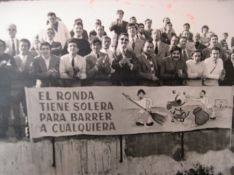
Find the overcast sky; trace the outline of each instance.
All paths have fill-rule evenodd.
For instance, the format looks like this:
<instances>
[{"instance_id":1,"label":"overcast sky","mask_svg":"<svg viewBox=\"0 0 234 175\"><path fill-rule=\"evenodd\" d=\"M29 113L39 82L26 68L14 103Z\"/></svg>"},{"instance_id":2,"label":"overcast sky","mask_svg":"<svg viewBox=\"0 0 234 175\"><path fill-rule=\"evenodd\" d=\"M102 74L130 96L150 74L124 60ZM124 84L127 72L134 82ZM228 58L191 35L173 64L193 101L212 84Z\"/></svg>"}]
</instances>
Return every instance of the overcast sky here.
<instances>
[{"instance_id":1,"label":"overcast sky","mask_svg":"<svg viewBox=\"0 0 234 175\"><path fill-rule=\"evenodd\" d=\"M177 33L179 33L183 30L182 25L186 22L191 23L191 32L200 32L201 26L207 24L213 32L216 32L220 37L223 32L228 32L230 36L234 36L234 25L233 21L234 17L234 0L48 0L46 1L22 1L0 2L0 19L1 23L0 32L0 38L6 38L7 34L6 29L9 23L15 23L18 28L18 38L25 37L31 39L45 26L46 14L50 11L54 11L62 20L70 30L72 28L73 20L76 18L81 17L84 22L84 28L88 30L88 31L93 29L95 19L99 18L102 20L107 32L111 22L115 17L116 9L123 9L125 13L124 19L128 21L131 16L136 16L138 22L142 22L147 18L153 19L153 28L162 28L162 21L163 17L167 16L171 18L174 27Z\"/></svg>"}]
</instances>

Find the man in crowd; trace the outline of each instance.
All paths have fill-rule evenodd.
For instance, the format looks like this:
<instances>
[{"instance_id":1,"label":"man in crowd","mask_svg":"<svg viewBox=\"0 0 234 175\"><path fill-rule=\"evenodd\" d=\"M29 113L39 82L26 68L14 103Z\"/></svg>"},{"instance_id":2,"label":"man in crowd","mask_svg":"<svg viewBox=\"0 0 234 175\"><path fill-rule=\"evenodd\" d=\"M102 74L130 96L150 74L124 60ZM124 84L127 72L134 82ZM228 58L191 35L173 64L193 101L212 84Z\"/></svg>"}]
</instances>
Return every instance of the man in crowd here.
<instances>
[{"instance_id":1,"label":"man in crowd","mask_svg":"<svg viewBox=\"0 0 234 175\"><path fill-rule=\"evenodd\" d=\"M192 54L192 59L190 59L186 61L187 67L187 71L188 79L190 80L187 80L187 85L192 86L202 86L202 80L204 72L204 62L200 60L202 60L202 54L201 50L194 50Z\"/></svg>"},{"instance_id":2,"label":"man in crowd","mask_svg":"<svg viewBox=\"0 0 234 175\"><path fill-rule=\"evenodd\" d=\"M54 41L55 33L54 29L52 28L48 28L47 31L47 42L50 44L51 48L51 54L58 56L61 56L62 50L62 46L60 42L58 42Z\"/></svg>"},{"instance_id":3,"label":"man in crowd","mask_svg":"<svg viewBox=\"0 0 234 175\"><path fill-rule=\"evenodd\" d=\"M82 38L88 41L89 37L88 39L88 33L83 27ZM78 18L74 20L74 24L78 23L82 23L83 26L83 20L80 18ZM75 36L74 35L74 31L72 29L70 32L71 37Z\"/></svg>"},{"instance_id":4,"label":"man in crowd","mask_svg":"<svg viewBox=\"0 0 234 175\"><path fill-rule=\"evenodd\" d=\"M136 24L130 23L129 23L127 27L127 31L129 36L129 40L130 40L128 49L134 52L137 57L139 57L142 51L143 45L144 45L144 41L138 38L137 35L137 28Z\"/></svg>"},{"instance_id":5,"label":"man in crowd","mask_svg":"<svg viewBox=\"0 0 234 175\"><path fill-rule=\"evenodd\" d=\"M128 24L127 22L123 20L124 12L123 10L117 10L117 19L111 23L110 30L111 31L115 32L114 33L114 35L112 41L112 46L115 50L118 44L118 40L121 33L127 33L127 24Z\"/></svg>"},{"instance_id":6,"label":"man in crowd","mask_svg":"<svg viewBox=\"0 0 234 175\"><path fill-rule=\"evenodd\" d=\"M111 62L108 55L107 54L100 51L102 46L102 41L97 38L95 38L92 42L92 51L90 54L85 57L86 61L86 67L87 81L87 85L111 85L110 77L111 69Z\"/></svg>"},{"instance_id":7,"label":"man in crowd","mask_svg":"<svg viewBox=\"0 0 234 175\"><path fill-rule=\"evenodd\" d=\"M24 124L26 124L27 110L26 104L26 100L24 88L27 87L31 87L36 83L33 79L32 70L32 66L34 57L33 56L29 50L31 45L29 40L27 39L21 39L19 45L20 54L14 57L16 64L17 68L17 72L13 82L12 83L12 106L14 117L14 125L16 134L16 138L20 139L26 136L25 133L25 129ZM21 104L22 106L23 111L21 113Z\"/></svg>"},{"instance_id":8,"label":"man in crowd","mask_svg":"<svg viewBox=\"0 0 234 175\"><path fill-rule=\"evenodd\" d=\"M83 38L83 24L79 22L73 25L74 36L73 37L74 40L72 41L76 41L77 47L80 49L77 49L77 54L83 56L84 56L88 55L91 51L90 45L88 41ZM67 44L67 42L63 50L63 55L68 53Z\"/></svg>"},{"instance_id":9,"label":"man in crowd","mask_svg":"<svg viewBox=\"0 0 234 175\"><path fill-rule=\"evenodd\" d=\"M153 41L154 47L154 52L157 57L157 61L160 63L163 59L164 58L167 56L169 49L169 45L165 43L164 44L161 40L161 31L159 30L154 30L152 34Z\"/></svg>"},{"instance_id":10,"label":"man in crowd","mask_svg":"<svg viewBox=\"0 0 234 175\"><path fill-rule=\"evenodd\" d=\"M70 37L70 34L67 28L63 22L59 20L54 12L49 12L47 15L47 23L45 31L44 29L42 32L41 40L43 41L47 41L46 29L48 28L53 28L55 32L55 36L54 41L60 42L63 48L66 42Z\"/></svg>"},{"instance_id":11,"label":"man in crowd","mask_svg":"<svg viewBox=\"0 0 234 175\"><path fill-rule=\"evenodd\" d=\"M219 85L218 82L220 80L222 81L224 78L225 74L223 65L223 61L220 57L220 48L218 47L214 47L211 49L211 53L209 58L205 59L204 64L205 62L205 69L204 78L205 76L204 83L202 84L209 86L217 86Z\"/></svg>"},{"instance_id":12,"label":"man in crowd","mask_svg":"<svg viewBox=\"0 0 234 175\"><path fill-rule=\"evenodd\" d=\"M152 42L153 41L147 40L146 41L144 44L143 51L139 58L139 85L144 86L152 86L159 85L159 70L157 60L153 52L154 52L154 46Z\"/></svg>"},{"instance_id":13,"label":"man in crowd","mask_svg":"<svg viewBox=\"0 0 234 175\"><path fill-rule=\"evenodd\" d=\"M77 40L73 38L69 40L68 39L67 46L68 54L63 55L60 60L60 65L59 67L60 77L65 80L63 82L64 86L79 86L81 85L81 81L73 82L72 81L77 79L79 80L83 80L87 78L86 71L86 63L85 58L77 54L79 49L77 44Z\"/></svg>"},{"instance_id":14,"label":"man in crowd","mask_svg":"<svg viewBox=\"0 0 234 175\"><path fill-rule=\"evenodd\" d=\"M181 48L177 47L179 46L175 46L170 50L171 55L162 61L162 63L160 67L160 76L163 82L163 85L169 85L173 86L185 85L185 81L187 77L187 67L185 62L186 61L181 58Z\"/></svg>"},{"instance_id":15,"label":"man in crowd","mask_svg":"<svg viewBox=\"0 0 234 175\"><path fill-rule=\"evenodd\" d=\"M9 55L4 53L6 49L6 43L2 40L0 38L0 120L1 118L0 127L0 138L6 138L9 124L10 113L11 107L10 109L11 97L11 85L12 79L15 75L16 69L16 65L15 61L12 56Z\"/></svg>"},{"instance_id":16,"label":"man in crowd","mask_svg":"<svg viewBox=\"0 0 234 175\"><path fill-rule=\"evenodd\" d=\"M113 83L115 85L127 85L125 86L137 85L138 76L137 78L138 70L138 66L139 64L137 59L135 55L132 51L128 49L129 39L128 34L122 33L119 38L118 49L116 50L115 57L114 61L112 62L112 66L115 71L112 75Z\"/></svg>"},{"instance_id":17,"label":"man in crowd","mask_svg":"<svg viewBox=\"0 0 234 175\"><path fill-rule=\"evenodd\" d=\"M195 49L202 50L206 48L206 46L205 45L201 43L201 37L199 33L196 33L194 36L194 43Z\"/></svg>"},{"instance_id":18,"label":"man in crowd","mask_svg":"<svg viewBox=\"0 0 234 175\"><path fill-rule=\"evenodd\" d=\"M185 62L191 58L191 53L192 51L186 48L187 44L187 38L185 37L180 37L178 47L182 48L181 49L181 59L185 61Z\"/></svg>"},{"instance_id":19,"label":"man in crowd","mask_svg":"<svg viewBox=\"0 0 234 175\"><path fill-rule=\"evenodd\" d=\"M209 27L207 25L203 25L205 26L202 26L201 31L201 43L206 46L209 46L210 39L209 34Z\"/></svg>"},{"instance_id":20,"label":"man in crowd","mask_svg":"<svg viewBox=\"0 0 234 175\"><path fill-rule=\"evenodd\" d=\"M43 42L40 46L40 56L34 58L33 65L33 73L35 77L35 78L39 79L37 86L43 87L54 86L58 86L59 70L59 66L60 58L56 56L51 54L51 48L49 43L47 42Z\"/></svg>"},{"instance_id":21,"label":"man in crowd","mask_svg":"<svg viewBox=\"0 0 234 175\"><path fill-rule=\"evenodd\" d=\"M152 37L152 31L153 33L152 24L152 20L150 19L146 19L145 22L145 27L144 31L146 39L151 39Z\"/></svg>"},{"instance_id":22,"label":"man in crowd","mask_svg":"<svg viewBox=\"0 0 234 175\"><path fill-rule=\"evenodd\" d=\"M14 57L14 56L19 54L19 41L16 37L17 32L17 28L15 24L11 24L10 26L9 24L7 31L8 29L9 38L10 39L6 40L6 47L7 47L5 51L5 53L6 53Z\"/></svg>"}]
</instances>

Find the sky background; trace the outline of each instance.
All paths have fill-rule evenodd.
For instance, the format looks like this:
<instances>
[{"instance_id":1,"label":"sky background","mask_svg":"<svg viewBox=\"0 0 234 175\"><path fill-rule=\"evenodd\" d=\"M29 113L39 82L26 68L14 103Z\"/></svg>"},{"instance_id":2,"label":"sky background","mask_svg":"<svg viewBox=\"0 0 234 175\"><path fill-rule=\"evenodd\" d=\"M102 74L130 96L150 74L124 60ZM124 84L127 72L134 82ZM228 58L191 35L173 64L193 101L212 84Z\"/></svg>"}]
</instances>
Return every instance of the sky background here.
<instances>
[{"instance_id":1,"label":"sky background","mask_svg":"<svg viewBox=\"0 0 234 175\"><path fill-rule=\"evenodd\" d=\"M135 16L139 22L143 22L147 18L151 18L153 21L153 28L161 28L163 23L162 22L163 18L167 16L171 18L173 26L177 33L181 33L183 24L188 21L191 25L191 31L195 33L201 31L201 26L205 24L209 26L211 30L219 35L220 37L223 32L229 32L229 37L228 41L230 42L231 37L234 36L234 25L233 21L234 17L234 0L49 0L45 1L20 1L0 2L0 19L1 23L0 32L0 38L6 39L7 35L7 26L12 23L16 24L18 28L18 38L29 38L30 40L45 26L46 14L50 11L55 12L62 20L70 30L72 27L74 19L79 17L83 19L84 28L89 31L94 29L94 25L95 19L100 18L104 25L108 35L112 35L109 31L109 26L112 20L115 19L116 9L123 9L125 12L124 19L128 21L131 16Z\"/></svg>"}]
</instances>

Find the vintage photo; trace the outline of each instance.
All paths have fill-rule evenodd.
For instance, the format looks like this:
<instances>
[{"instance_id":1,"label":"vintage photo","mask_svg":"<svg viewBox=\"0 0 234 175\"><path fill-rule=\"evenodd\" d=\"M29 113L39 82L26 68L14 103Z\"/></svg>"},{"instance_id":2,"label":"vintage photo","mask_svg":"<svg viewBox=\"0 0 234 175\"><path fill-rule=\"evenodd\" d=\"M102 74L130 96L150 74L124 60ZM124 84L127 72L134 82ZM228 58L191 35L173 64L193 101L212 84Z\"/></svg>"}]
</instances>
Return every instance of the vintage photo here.
<instances>
[{"instance_id":1,"label":"vintage photo","mask_svg":"<svg viewBox=\"0 0 234 175\"><path fill-rule=\"evenodd\" d=\"M0 120L0 171L7 175L16 174L29 175L33 171L35 175L49 174L56 175L78 174L97 175L123 175L127 174L146 175L175 175L210 174L229 175L234 174L233 121L234 49L233 13L234 1L230 0L95 0L24 1L10 0L0 2ZM220 162L214 161L217 155Z\"/></svg>"}]
</instances>

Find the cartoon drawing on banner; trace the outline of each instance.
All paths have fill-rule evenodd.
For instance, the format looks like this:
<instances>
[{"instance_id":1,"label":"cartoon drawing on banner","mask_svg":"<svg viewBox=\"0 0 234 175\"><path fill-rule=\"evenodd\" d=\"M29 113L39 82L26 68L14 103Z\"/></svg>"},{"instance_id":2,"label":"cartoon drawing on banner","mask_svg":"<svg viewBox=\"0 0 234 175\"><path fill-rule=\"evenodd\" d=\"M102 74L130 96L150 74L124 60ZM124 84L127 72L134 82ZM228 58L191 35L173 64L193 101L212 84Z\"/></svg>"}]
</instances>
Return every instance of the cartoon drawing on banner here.
<instances>
[{"instance_id":1,"label":"cartoon drawing on banner","mask_svg":"<svg viewBox=\"0 0 234 175\"><path fill-rule=\"evenodd\" d=\"M172 90L171 92L173 95L173 99L168 100L165 107L155 106L154 105L152 98L148 97L146 91L142 89L139 89L136 94L136 98L132 98L125 93L121 93L125 98L139 108L141 108L136 110L132 109L132 117L134 117L135 125L138 126L152 126L156 123L162 125L166 125L170 123L176 125L191 126L198 126L203 125L210 121L214 120L221 115L221 111L228 107L227 104L227 100L223 99L215 99L213 104L207 96L207 92L203 89L199 91L197 95L190 95L190 93L185 91Z\"/></svg>"},{"instance_id":2,"label":"cartoon drawing on banner","mask_svg":"<svg viewBox=\"0 0 234 175\"><path fill-rule=\"evenodd\" d=\"M154 121L161 125L162 124L163 124L165 120L165 116L162 115L158 113L154 112L152 112L152 99L148 97L146 97L146 93L143 89L139 89L137 93L137 98L139 98L135 100L133 99L128 95L124 93L121 94L128 99L130 101L139 107L140 107L140 109L137 114L137 118L136 125L139 126L145 126L143 125L149 126L153 126L154 124L153 120Z\"/></svg>"}]
</instances>

